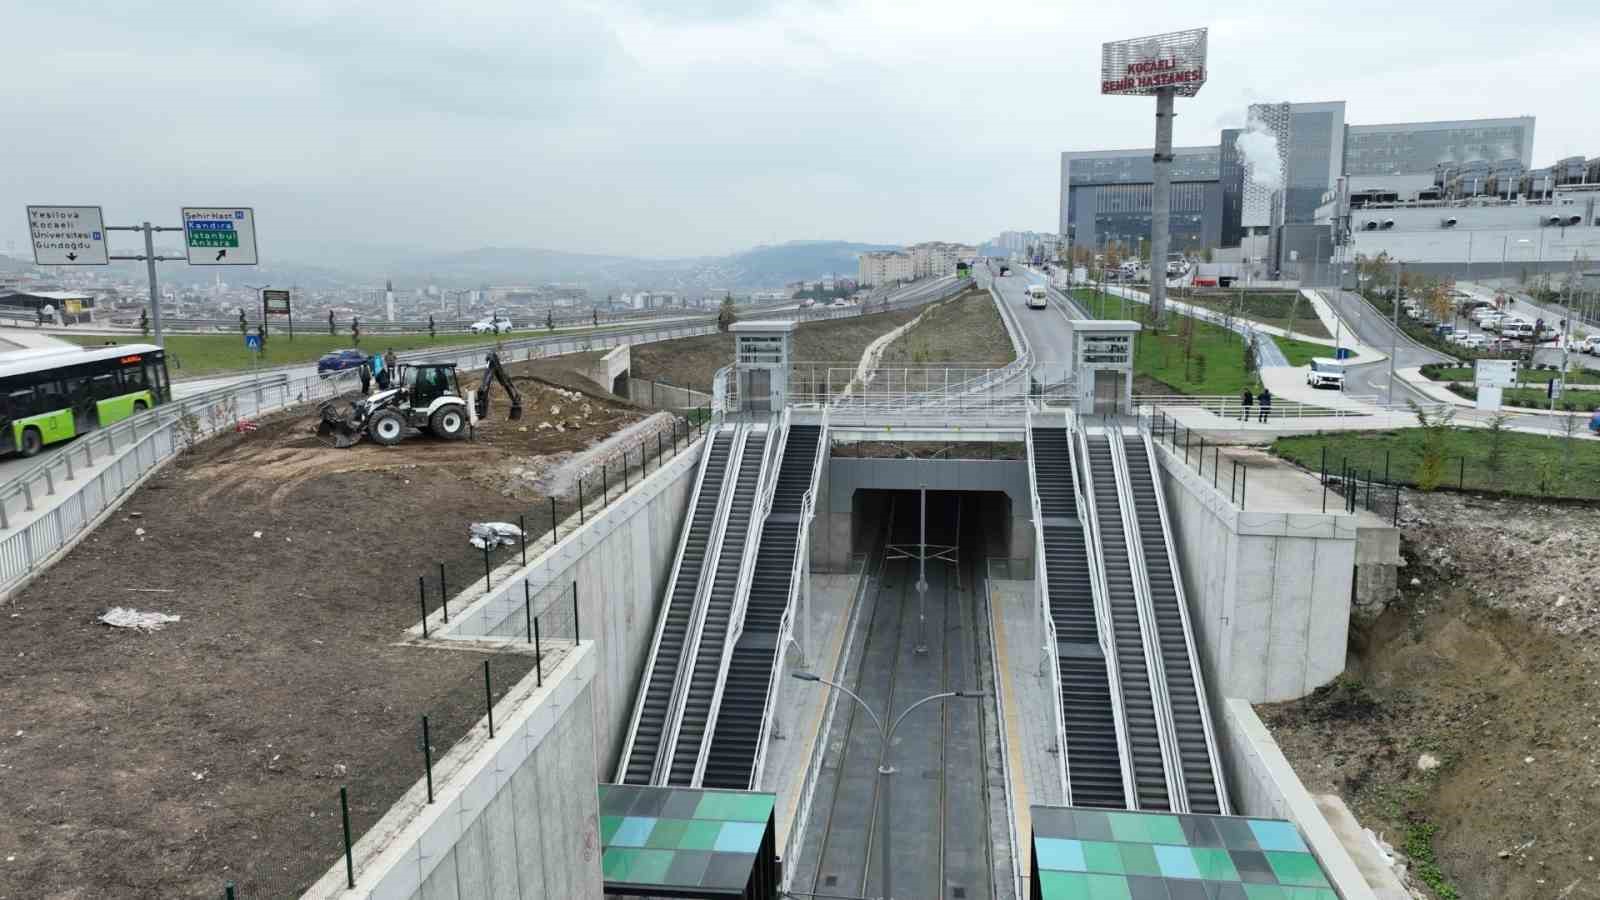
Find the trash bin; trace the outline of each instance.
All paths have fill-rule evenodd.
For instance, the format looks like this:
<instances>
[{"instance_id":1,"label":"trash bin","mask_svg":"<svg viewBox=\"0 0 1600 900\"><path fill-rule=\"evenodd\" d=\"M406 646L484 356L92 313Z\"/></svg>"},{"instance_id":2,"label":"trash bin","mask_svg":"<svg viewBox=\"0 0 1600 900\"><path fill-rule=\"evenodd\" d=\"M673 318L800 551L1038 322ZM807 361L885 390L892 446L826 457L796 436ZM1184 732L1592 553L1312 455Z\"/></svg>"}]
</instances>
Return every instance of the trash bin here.
<instances>
[{"instance_id":1,"label":"trash bin","mask_svg":"<svg viewBox=\"0 0 1600 900\"><path fill-rule=\"evenodd\" d=\"M1336 348L1336 358L1341 360L1349 358L1352 354L1351 348L1338 347L1340 348Z\"/></svg>"}]
</instances>

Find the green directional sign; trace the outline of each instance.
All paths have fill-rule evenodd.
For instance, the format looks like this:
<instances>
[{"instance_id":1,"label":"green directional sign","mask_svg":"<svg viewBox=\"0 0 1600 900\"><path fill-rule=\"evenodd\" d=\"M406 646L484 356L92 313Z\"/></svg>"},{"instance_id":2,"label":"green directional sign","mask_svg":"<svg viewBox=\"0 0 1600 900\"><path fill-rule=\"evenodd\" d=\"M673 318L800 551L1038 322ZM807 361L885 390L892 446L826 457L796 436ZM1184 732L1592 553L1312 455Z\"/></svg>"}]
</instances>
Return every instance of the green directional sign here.
<instances>
[{"instance_id":1,"label":"green directional sign","mask_svg":"<svg viewBox=\"0 0 1600 900\"><path fill-rule=\"evenodd\" d=\"M257 261L253 209L245 207L208 208L186 207L182 209L183 227L188 261L192 265L256 265Z\"/></svg>"}]
</instances>

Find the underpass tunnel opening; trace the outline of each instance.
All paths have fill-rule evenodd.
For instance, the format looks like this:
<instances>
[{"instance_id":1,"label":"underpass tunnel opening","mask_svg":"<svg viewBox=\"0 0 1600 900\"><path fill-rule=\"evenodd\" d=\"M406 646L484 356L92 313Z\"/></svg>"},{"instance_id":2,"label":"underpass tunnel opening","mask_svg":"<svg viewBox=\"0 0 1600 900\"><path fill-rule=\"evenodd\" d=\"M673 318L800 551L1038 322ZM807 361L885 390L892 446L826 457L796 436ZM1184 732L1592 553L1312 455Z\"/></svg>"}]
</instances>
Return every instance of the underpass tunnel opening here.
<instances>
[{"instance_id":1,"label":"underpass tunnel opening","mask_svg":"<svg viewBox=\"0 0 1600 900\"><path fill-rule=\"evenodd\" d=\"M1009 556L1013 525L1013 501L1004 491L961 491L927 490L926 495L926 542L929 547L956 547L961 566ZM900 548L921 543L922 491L902 490L861 488L852 495L852 552L858 556L869 556L885 542Z\"/></svg>"},{"instance_id":2,"label":"underpass tunnel opening","mask_svg":"<svg viewBox=\"0 0 1600 900\"><path fill-rule=\"evenodd\" d=\"M614 378L610 387L611 393L616 396L626 398L630 397L629 372L625 369Z\"/></svg>"}]
</instances>

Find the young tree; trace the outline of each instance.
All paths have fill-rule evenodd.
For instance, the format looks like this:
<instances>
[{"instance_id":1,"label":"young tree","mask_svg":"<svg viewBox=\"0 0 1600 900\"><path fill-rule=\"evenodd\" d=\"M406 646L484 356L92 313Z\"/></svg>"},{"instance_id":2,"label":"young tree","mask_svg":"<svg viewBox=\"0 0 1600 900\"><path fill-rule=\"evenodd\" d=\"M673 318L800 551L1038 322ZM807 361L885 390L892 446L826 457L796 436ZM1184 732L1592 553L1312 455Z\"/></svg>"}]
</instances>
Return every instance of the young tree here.
<instances>
[{"instance_id":1,"label":"young tree","mask_svg":"<svg viewBox=\"0 0 1600 900\"><path fill-rule=\"evenodd\" d=\"M1455 411L1454 406L1444 407L1437 411L1431 411L1409 399L1408 404L1416 417L1423 432L1421 455L1417 478L1418 486L1422 491L1433 491L1443 482Z\"/></svg>"},{"instance_id":2,"label":"young tree","mask_svg":"<svg viewBox=\"0 0 1600 900\"><path fill-rule=\"evenodd\" d=\"M737 320L735 305L731 293L726 293L719 308L718 319L718 326L720 331L726 332Z\"/></svg>"},{"instance_id":3,"label":"young tree","mask_svg":"<svg viewBox=\"0 0 1600 900\"><path fill-rule=\"evenodd\" d=\"M1506 460L1506 438L1509 431L1507 427L1510 417L1507 413L1499 412L1492 416L1488 421L1485 429L1488 433L1488 445L1485 466L1490 473L1491 485L1496 488L1502 487L1502 478Z\"/></svg>"}]
</instances>

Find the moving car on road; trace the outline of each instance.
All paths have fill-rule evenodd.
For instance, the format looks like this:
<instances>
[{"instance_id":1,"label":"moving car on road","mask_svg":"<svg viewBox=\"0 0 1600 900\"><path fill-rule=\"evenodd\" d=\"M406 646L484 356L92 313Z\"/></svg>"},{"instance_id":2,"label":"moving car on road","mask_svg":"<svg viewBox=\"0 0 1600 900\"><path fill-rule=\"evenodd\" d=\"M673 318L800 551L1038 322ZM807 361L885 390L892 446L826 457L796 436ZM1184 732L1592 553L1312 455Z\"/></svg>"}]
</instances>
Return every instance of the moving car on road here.
<instances>
[{"instance_id":1,"label":"moving car on road","mask_svg":"<svg viewBox=\"0 0 1600 900\"><path fill-rule=\"evenodd\" d=\"M1313 388L1331 388L1342 391L1345 375L1345 366L1343 361L1329 358L1314 358L1307 373L1306 383Z\"/></svg>"},{"instance_id":2,"label":"moving car on road","mask_svg":"<svg viewBox=\"0 0 1600 900\"><path fill-rule=\"evenodd\" d=\"M490 319L481 320L472 324L469 331L474 334L502 334L511 332L514 326L509 318L502 318L497 315Z\"/></svg>"},{"instance_id":3,"label":"moving car on road","mask_svg":"<svg viewBox=\"0 0 1600 900\"><path fill-rule=\"evenodd\" d=\"M1030 284L1026 289L1026 306L1031 309L1045 309L1048 305L1048 298L1046 289L1040 284Z\"/></svg>"},{"instance_id":4,"label":"moving car on road","mask_svg":"<svg viewBox=\"0 0 1600 900\"><path fill-rule=\"evenodd\" d=\"M343 349L329 352L318 359L317 368L319 375L345 370L358 368L367 362L367 355L356 349Z\"/></svg>"}]
</instances>

